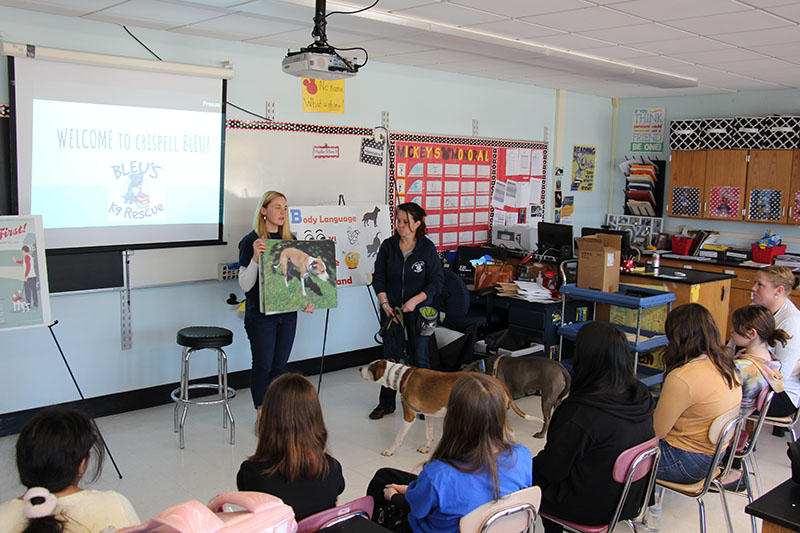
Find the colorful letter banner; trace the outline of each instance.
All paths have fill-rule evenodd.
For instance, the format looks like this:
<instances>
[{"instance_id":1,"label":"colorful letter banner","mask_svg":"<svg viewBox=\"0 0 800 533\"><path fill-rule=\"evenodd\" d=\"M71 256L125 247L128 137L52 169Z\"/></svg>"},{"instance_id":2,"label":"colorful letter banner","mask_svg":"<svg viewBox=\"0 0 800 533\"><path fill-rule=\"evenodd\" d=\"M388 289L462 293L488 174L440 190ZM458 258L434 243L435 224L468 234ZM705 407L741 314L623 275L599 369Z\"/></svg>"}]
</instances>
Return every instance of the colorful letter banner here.
<instances>
[{"instance_id":1,"label":"colorful letter banner","mask_svg":"<svg viewBox=\"0 0 800 533\"><path fill-rule=\"evenodd\" d=\"M633 113L632 134L630 152L662 152L664 145L665 108L634 108Z\"/></svg>"}]
</instances>

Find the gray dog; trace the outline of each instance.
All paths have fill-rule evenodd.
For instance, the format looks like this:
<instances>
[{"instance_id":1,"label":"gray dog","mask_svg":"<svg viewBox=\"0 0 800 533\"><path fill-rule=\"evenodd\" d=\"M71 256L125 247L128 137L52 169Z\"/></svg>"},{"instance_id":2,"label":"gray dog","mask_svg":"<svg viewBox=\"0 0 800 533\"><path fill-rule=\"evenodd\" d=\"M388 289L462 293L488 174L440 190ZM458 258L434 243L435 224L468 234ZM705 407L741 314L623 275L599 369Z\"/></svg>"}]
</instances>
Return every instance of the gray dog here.
<instances>
[{"instance_id":1,"label":"gray dog","mask_svg":"<svg viewBox=\"0 0 800 533\"><path fill-rule=\"evenodd\" d=\"M571 378L568 372L559 362L539 356L529 356L513 357L501 355L490 356L465 366L461 370L481 372L492 375L502 382L507 386L514 397L518 397L529 391L537 390L541 391L541 405L544 422L543 429L532 436L536 438L543 438L546 434L552 413L555 408L566 396L570 390Z\"/></svg>"}]
</instances>

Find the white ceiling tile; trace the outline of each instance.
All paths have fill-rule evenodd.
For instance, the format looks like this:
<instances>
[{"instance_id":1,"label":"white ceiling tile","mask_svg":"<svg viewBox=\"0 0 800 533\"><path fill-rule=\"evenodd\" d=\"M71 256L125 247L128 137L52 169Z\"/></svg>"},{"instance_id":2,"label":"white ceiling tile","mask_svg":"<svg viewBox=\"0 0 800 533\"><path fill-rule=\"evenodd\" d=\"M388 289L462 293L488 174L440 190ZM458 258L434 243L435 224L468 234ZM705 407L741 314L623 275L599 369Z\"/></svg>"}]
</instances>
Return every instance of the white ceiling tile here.
<instances>
[{"instance_id":1,"label":"white ceiling tile","mask_svg":"<svg viewBox=\"0 0 800 533\"><path fill-rule=\"evenodd\" d=\"M379 58L387 56L416 52L433 49L422 43L409 41L382 39L374 39L376 40L366 41L360 44L368 51L370 58Z\"/></svg>"},{"instance_id":2,"label":"white ceiling tile","mask_svg":"<svg viewBox=\"0 0 800 533\"><path fill-rule=\"evenodd\" d=\"M751 47L751 50L755 51L768 56L773 57L791 60L800 57L800 45L787 46L786 44L772 44L774 45L756 46Z\"/></svg>"},{"instance_id":3,"label":"white ceiling tile","mask_svg":"<svg viewBox=\"0 0 800 533\"><path fill-rule=\"evenodd\" d=\"M327 21L327 31L330 32L332 28L357 33L370 35L375 37L394 38L400 38L419 31L418 29L409 26L365 18L358 16L332 16Z\"/></svg>"},{"instance_id":4,"label":"white ceiling tile","mask_svg":"<svg viewBox=\"0 0 800 533\"><path fill-rule=\"evenodd\" d=\"M247 40L248 43L286 49L297 49L301 47L308 46L313 40L309 32L289 32L285 34L279 34L272 36L255 38Z\"/></svg>"},{"instance_id":5,"label":"white ceiling tile","mask_svg":"<svg viewBox=\"0 0 800 533\"><path fill-rule=\"evenodd\" d=\"M452 3L473 8L511 18L518 18L568 10L590 7L591 3L580 0L561 0L557 1L547 0L494 0L490 1L484 0L444 0Z\"/></svg>"},{"instance_id":6,"label":"white ceiling tile","mask_svg":"<svg viewBox=\"0 0 800 533\"><path fill-rule=\"evenodd\" d=\"M666 40L664 41L655 41L647 43L638 43L633 47L643 50L664 55L670 55L684 53L700 52L730 48L725 43L721 43L715 40L703 37L686 37L688 38Z\"/></svg>"},{"instance_id":7,"label":"white ceiling tile","mask_svg":"<svg viewBox=\"0 0 800 533\"><path fill-rule=\"evenodd\" d=\"M769 29L744 32L737 32L711 35L711 38L719 41L746 48L751 48L764 45L780 44L800 46L800 27L795 25Z\"/></svg>"},{"instance_id":8,"label":"white ceiling tile","mask_svg":"<svg viewBox=\"0 0 800 533\"><path fill-rule=\"evenodd\" d=\"M135 24L152 28L167 29L194 23L219 17L227 12L221 10L180 4L165 3L159 0L130 0L88 15L83 18L119 24Z\"/></svg>"},{"instance_id":9,"label":"white ceiling tile","mask_svg":"<svg viewBox=\"0 0 800 533\"><path fill-rule=\"evenodd\" d=\"M243 12L266 16L273 18L295 21L305 21L312 23L314 12L314 7L284 2L277 0L255 0L257 1L247 2L236 6L234 10Z\"/></svg>"},{"instance_id":10,"label":"white ceiling tile","mask_svg":"<svg viewBox=\"0 0 800 533\"><path fill-rule=\"evenodd\" d=\"M371 9L376 11L387 12L441 2L444 0L380 0L378 4ZM336 1L332 0L327 3L327 11L340 10L340 4L358 9L372 5L375 0L344 0ZM315 3L311 0L310 4Z\"/></svg>"},{"instance_id":11,"label":"white ceiling tile","mask_svg":"<svg viewBox=\"0 0 800 533\"><path fill-rule=\"evenodd\" d=\"M714 65L715 68L731 73L743 75L750 77L760 77L761 74L778 71L798 69L796 65L784 61L771 58L762 59L719 63Z\"/></svg>"},{"instance_id":12,"label":"white ceiling tile","mask_svg":"<svg viewBox=\"0 0 800 533\"><path fill-rule=\"evenodd\" d=\"M693 17L697 17L742 11L752 9L740 3L730 0L634 0L612 4L609 8L629 14L655 21L665 21L684 18L689 14Z\"/></svg>"},{"instance_id":13,"label":"white ceiling tile","mask_svg":"<svg viewBox=\"0 0 800 533\"><path fill-rule=\"evenodd\" d=\"M468 29L516 39L527 39L564 33L557 30L517 20L508 19L493 22L463 26Z\"/></svg>"},{"instance_id":14,"label":"white ceiling tile","mask_svg":"<svg viewBox=\"0 0 800 533\"><path fill-rule=\"evenodd\" d=\"M800 3L795 3L787 5L769 8L769 12L777 15L791 20L795 22L800 22Z\"/></svg>"},{"instance_id":15,"label":"white ceiling tile","mask_svg":"<svg viewBox=\"0 0 800 533\"><path fill-rule=\"evenodd\" d=\"M642 23L647 21L639 18L616 12L604 7L591 7L578 9L529 17L525 17L524 20L545 26L551 27L570 32L580 32L606 28L613 28Z\"/></svg>"},{"instance_id":16,"label":"white ceiling tile","mask_svg":"<svg viewBox=\"0 0 800 533\"><path fill-rule=\"evenodd\" d=\"M593 30L580 32L580 35L599 39L619 44L634 44L673 39L678 39L690 37L686 32L655 23L645 23L643 24L634 24L628 25L623 28L610 28L598 30Z\"/></svg>"},{"instance_id":17,"label":"white ceiling tile","mask_svg":"<svg viewBox=\"0 0 800 533\"><path fill-rule=\"evenodd\" d=\"M761 54L744 49L731 47L724 49L700 52L694 52L674 54L673 57L686 61L703 65L712 65L733 61L741 61L764 58L766 57Z\"/></svg>"},{"instance_id":18,"label":"white ceiling tile","mask_svg":"<svg viewBox=\"0 0 800 533\"><path fill-rule=\"evenodd\" d=\"M83 0L79 3L74 0L3 0L0 4L10 7L38 11L55 14L73 16L79 16L109 7L119 3L119 0Z\"/></svg>"},{"instance_id":19,"label":"white ceiling tile","mask_svg":"<svg viewBox=\"0 0 800 533\"><path fill-rule=\"evenodd\" d=\"M762 80L783 85L789 87L800 87L800 70L795 69L779 72L773 72L764 75Z\"/></svg>"},{"instance_id":20,"label":"white ceiling tile","mask_svg":"<svg viewBox=\"0 0 800 533\"><path fill-rule=\"evenodd\" d=\"M435 22L452 26L464 26L502 20L503 17L485 12L448 3L436 3L413 8L405 9L398 11L394 11L395 14Z\"/></svg>"},{"instance_id":21,"label":"white ceiling tile","mask_svg":"<svg viewBox=\"0 0 800 533\"><path fill-rule=\"evenodd\" d=\"M213 7L218 8L230 8L247 3L249 3L245 0L190 0L190 3Z\"/></svg>"},{"instance_id":22,"label":"white ceiling tile","mask_svg":"<svg viewBox=\"0 0 800 533\"><path fill-rule=\"evenodd\" d=\"M791 23L763 12L754 10L701 17L693 17L668 21L668 25L701 35L711 35L734 32L747 32L761 29L776 28L792 24Z\"/></svg>"},{"instance_id":23,"label":"white ceiling tile","mask_svg":"<svg viewBox=\"0 0 800 533\"><path fill-rule=\"evenodd\" d=\"M593 48L606 47L613 43L596 39L589 38L574 34L560 34L551 36L539 37L532 39L524 39L525 41L548 46L565 50L588 50Z\"/></svg>"},{"instance_id":24,"label":"white ceiling tile","mask_svg":"<svg viewBox=\"0 0 800 533\"><path fill-rule=\"evenodd\" d=\"M252 17L239 14L231 14L210 20L180 27L173 30L179 33L183 33L232 40L247 40L262 36L278 34L301 29L303 25L282 21L278 21L261 17Z\"/></svg>"},{"instance_id":25,"label":"white ceiling tile","mask_svg":"<svg viewBox=\"0 0 800 533\"><path fill-rule=\"evenodd\" d=\"M606 46L591 49L590 55L613 60L629 59L654 55L650 52L641 50L635 48L623 46Z\"/></svg>"},{"instance_id":26,"label":"white ceiling tile","mask_svg":"<svg viewBox=\"0 0 800 533\"><path fill-rule=\"evenodd\" d=\"M751 5L755 7L768 8L796 3L797 0L746 0L747 4Z\"/></svg>"},{"instance_id":27,"label":"white ceiling tile","mask_svg":"<svg viewBox=\"0 0 800 533\"><path fill-rule=\"evenodd\" d=\"M387 62L398 63L416 66L430 66L438 64L469 61L475 57L470 54L449 50L440 50L423 51L384 57L382 61Z\"/></svg>"},{"instance_id":28,"label":"white ceiling tile","mask_svg":"<svg viewBox=\"0 0 800 533\"><path fill-rule=\"evenodd\" d=\"M675 69L680 68L686 65L686 63L669 57L653 55L655 56L652 56L637 58L625 61L626 64L643 67L644 68L660 70L672 73L673 72L677 73Z\"/></svg>"}]
</instances>

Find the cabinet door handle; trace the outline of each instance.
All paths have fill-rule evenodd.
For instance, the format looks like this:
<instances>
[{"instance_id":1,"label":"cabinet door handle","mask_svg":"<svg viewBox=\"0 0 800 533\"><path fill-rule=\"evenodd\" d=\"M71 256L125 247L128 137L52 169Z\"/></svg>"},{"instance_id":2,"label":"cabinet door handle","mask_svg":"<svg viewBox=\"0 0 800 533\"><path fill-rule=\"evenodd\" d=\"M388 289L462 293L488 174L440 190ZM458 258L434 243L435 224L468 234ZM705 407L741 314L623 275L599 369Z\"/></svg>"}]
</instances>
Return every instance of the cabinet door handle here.
<instances>
[{"instance_id":1,"label":"cabinet door handle","mask_svg":"<svg viewBox=\"0 0 800 533\"><path fill-rule=\"evenodd\" d=\"M786 205L782 206L781 214L781 218L783 218L785 216L786 210Z\"/></svg>"},{"instance_id":2,"label":"cabinet door handle","mask_svg":"<svg viewBox=\"0 0 800 533\"><path fill-rule=\"evenodd\" d=\"M726 301L730 287L723 287L722 290L721 296L721 300L722 302Z\"/></svg>"}]
</instances>

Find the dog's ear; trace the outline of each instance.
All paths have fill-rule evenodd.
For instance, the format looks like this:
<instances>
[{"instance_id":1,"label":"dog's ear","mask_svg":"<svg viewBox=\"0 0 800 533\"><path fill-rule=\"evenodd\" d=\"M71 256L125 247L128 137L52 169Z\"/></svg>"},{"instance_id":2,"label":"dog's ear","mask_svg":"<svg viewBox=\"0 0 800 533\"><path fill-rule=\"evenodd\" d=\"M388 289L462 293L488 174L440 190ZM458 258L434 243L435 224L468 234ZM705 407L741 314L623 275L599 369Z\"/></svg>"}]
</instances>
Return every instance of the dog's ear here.
<instances>
[{"instance_id":1,"label":"dog's ear","mask_svg":"<svg viewBox=\"0 0 800 533\"><path fill-rule=\"evenodd\" d=\"M386 361L394 363L397 361L393 358L389 358L391 359L386 359Z\"/></svg>"}]
</instances>

